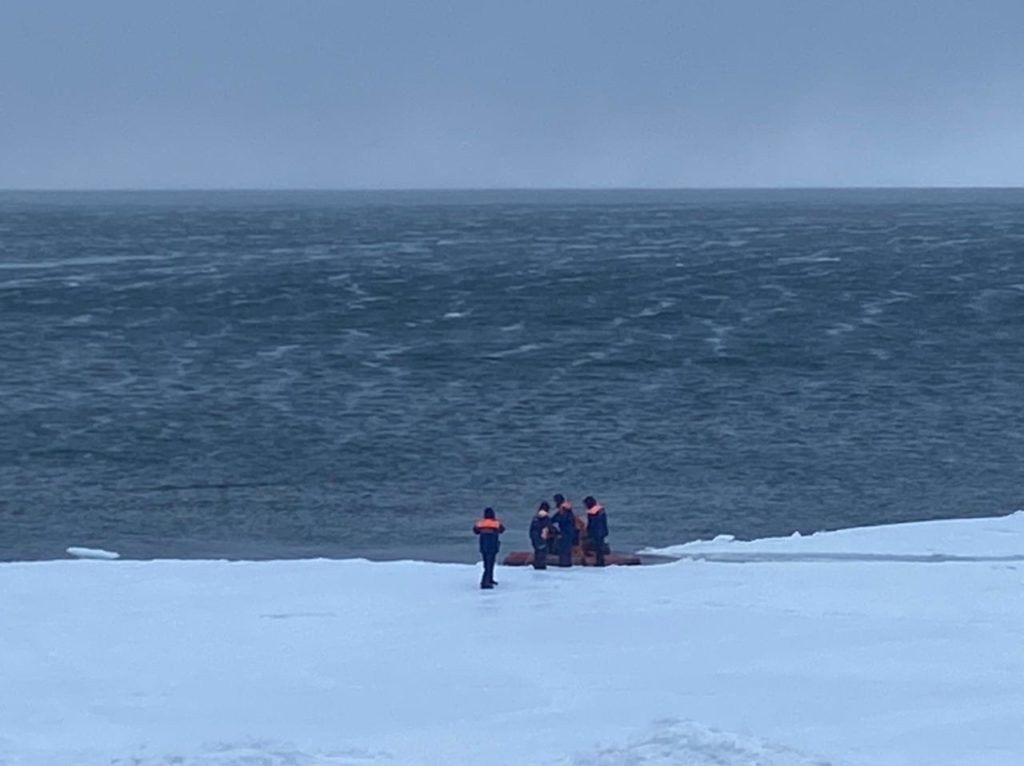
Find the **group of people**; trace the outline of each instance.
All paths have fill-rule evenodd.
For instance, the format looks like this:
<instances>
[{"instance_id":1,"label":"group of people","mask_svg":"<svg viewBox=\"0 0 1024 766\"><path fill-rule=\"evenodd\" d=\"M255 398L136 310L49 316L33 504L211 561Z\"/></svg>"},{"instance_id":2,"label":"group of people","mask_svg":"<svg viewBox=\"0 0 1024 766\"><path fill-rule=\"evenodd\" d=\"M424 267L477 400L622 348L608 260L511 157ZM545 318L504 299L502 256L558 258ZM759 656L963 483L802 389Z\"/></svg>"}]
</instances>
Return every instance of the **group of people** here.
<instances>
[{"instance_id":1,"label":"group of people","mask_svg":"<svg viewBox=\"0 0 1024 766\"><path fill-rule=\"evenodd\" d=\"M533 568L546 570L548 554L557 554L559 567L571 567L573 563L573 548L580 547L584 554L593 553L596 566L604 567L607 550L608 523L606 511L592 495L585 498L586 522L578 518L572 509L572 503L559 493L553 496L555 511L551 513L551 506L546 500L540 503L531 522L529 534L533 550ZM473 527L474 532L479 538L479 547L483 560L483 575L480 587L487 590L498 584L494 579L494 568L500 545L500 535L506 530L492 508L486 508Z\"/></svg>"}]
</instances>

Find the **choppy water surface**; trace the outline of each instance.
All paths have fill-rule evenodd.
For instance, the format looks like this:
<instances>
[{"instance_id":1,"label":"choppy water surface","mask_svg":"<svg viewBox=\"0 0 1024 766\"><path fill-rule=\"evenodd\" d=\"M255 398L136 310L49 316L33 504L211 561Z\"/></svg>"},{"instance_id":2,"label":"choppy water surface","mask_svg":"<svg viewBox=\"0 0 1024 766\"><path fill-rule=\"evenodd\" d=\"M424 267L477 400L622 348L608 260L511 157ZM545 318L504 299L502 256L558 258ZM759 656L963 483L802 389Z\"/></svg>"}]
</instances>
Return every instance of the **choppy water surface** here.
<instances>
[{"instance_id":1,"label":"choppy water surface","mask_svg":"<svg viewBox=\"0 0 1024 766\"><path fill-rule=\"evenodd\" d=\"M746 537L903 520L1002 513L1024 504L1024 192L437 194L0 194L0 558L56 557L69 544L104 546L135 556L337 556L473 558L469 527L483 505L492 504L511 526L505 548L524 547L529 510L543 496L596 494L608 506L615 548L668 544L726 531Z\"/></svg>"}]
</instances>

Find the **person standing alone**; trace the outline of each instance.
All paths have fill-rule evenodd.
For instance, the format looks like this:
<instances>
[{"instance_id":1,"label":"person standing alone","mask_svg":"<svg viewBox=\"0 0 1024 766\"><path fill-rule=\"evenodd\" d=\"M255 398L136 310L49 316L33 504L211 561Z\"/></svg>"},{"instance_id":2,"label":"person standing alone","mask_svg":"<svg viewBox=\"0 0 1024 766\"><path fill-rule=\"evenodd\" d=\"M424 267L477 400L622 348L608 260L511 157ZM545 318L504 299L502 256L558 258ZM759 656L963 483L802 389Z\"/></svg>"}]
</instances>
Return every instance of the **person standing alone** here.
<instances>
[{"instance_id":1,"label":"person standing alone","mask_svg":"<svg viewBox=\"0 0 1024 766\"><path fill-rule=\"evenodd\" d=\"M584 498L584 504L587 510L587 540L595 554L595 565L601 567L605 566L605 539L608 534L608 528L607 515L604 508L591 496Z\"/></svg>"},{"instance_id":2,"label":"person standing alone","mask_svg":"<svg viewBox=\"0 0 1024 766\"><path fill-rule=\"evenodd\" d=\"M505 530L504 526L496 517L494 510L489 507L484 509L483 516L474 524L473 531L479 538L479 547L483 560L483 576L481 582L481 589L491 589L497 584L494 579L494 568L497 555L500 548L500 536Z\"/></svg>"},{"instance_id":3,"label":"person standing alone","mask_svg":"<svg viewBox=\"0 0 1024 766\"><path fill-rule=\"evenodd\" d=\"M542 500L530 525L530 537L533 550L533 567L538 570L546 569L546 564L548 545L548 539L550 535L551 520L548 514L550 507L546 501Z\"/></svg>"}]
</instances>

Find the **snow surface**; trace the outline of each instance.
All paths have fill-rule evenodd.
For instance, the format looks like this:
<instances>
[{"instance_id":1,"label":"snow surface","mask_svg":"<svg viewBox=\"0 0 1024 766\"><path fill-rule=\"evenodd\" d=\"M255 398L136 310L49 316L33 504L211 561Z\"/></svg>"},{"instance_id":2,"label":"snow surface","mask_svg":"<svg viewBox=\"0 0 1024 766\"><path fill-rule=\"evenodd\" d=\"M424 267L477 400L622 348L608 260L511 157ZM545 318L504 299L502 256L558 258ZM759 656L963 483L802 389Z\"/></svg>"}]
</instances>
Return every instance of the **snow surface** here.
<instances>
[{"instance_id":1,"label":"snow surface","mask_svg":"<svg viewBox=\"0 0 1024 766\"><path fill-rule=\"evenodd\" d=\"M869 766L1019 766L1024 763L1024 512L1004 518L881 527L749 543L723 540L672 547L673 556L732 556L722 561L687 559L661 566L563 570L499 569L497 590L478 590L479 569L463 565L364 561L66 561L0 564L0 764L7 766L204 766L521 765L594 766Z\"/></svg>"},{"instance_id":2,"label":"snow surface","mask_svg":"<svg viewBox=\"0 0 1024 766\"><path fill-rule=\"evenodd\" d=\"M1024 561L1024 546L1020 535L1024 526L1024 510L1008 516L992 519L959 519L899 524L882 527L867 527L817 533L803 537L796 533L790 537L737 542L731 535L722 535L710 541L699 541L663 548L649 548L642 553L716 561L796 561L840 559L870 561L876 560L943 561L969 560L980 561Z\"/></svg>"}]
</instances>

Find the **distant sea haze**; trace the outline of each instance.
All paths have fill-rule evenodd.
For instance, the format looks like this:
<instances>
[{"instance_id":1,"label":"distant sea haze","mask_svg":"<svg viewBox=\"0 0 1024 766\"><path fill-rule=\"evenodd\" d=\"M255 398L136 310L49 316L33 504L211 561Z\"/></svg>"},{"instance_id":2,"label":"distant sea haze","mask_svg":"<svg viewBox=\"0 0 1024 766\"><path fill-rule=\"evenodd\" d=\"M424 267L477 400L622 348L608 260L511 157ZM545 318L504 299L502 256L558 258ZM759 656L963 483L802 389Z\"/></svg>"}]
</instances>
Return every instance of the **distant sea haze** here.
<instances>
[{"instance_id":1,"label":"distant sea haze","mask_svg":"<svg viewBox=\"0 0 1024 766\"><path fill-rule=\"evenodd\" d=\"M527 523L537 503L559 491L577 502L592 493L607 507L613 549L660 547L724 533L748 538L888 522L1001 514L1024 505L1024 193L1018 190L806 192L4 193L0 200L0 559L52 558L72 545L111 549L126 557L338 557L473 560L472 521L489 504L507 524L503 549L528 548Z\"/></svg>"}]
</instances>

